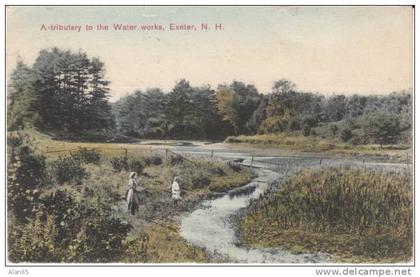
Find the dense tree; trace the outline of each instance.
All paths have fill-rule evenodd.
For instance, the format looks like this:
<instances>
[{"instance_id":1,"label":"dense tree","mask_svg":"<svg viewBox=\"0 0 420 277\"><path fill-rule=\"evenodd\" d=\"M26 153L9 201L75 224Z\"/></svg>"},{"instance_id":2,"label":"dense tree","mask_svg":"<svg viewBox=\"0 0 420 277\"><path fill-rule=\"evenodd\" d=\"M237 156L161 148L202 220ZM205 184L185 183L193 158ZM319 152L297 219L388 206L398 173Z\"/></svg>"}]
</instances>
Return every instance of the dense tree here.
<instances>
[{"instance_id":1,"label":"dense tree","mask_svg":"<svg viewBox=\"0 0 420 277\"><path fill-rule=\"evenodd\" d=\"M247 124L247 127L250 132L254 134L258 132L258 129L262 122L266 119L267 115L266 111L269 101L269 96L265 95L263 95L257 108L254 112Z\"/></svg>"},{"instance_id":2,"label":"dense tree","mask_svg":"<svg viewBox=\"0 0 420 277\"><path fill-rule=\"evenodd\" d=\"M345 114L346 108L345 110L346 104L346 99L344 95L336 95L331 97L328 99L327 108L326 106L327 110L328 117L330 121L339 121L343 119Z\"/></svg>"},{"instance_id":3,"label":"dense tree","mask_svg":"<svg viewBox=\"0 0 420 277\"><path fill-rule=\"evenodd\" d=\"M239 99L235 96L235 92L230 88L226 86L219 86L216 96L216 102L217 112L221 115L223 120L227 121L233 128L234 134L238 136L239 130L239 123L240 119L239 112Z\"/></svg>"},{"instance_id":4,"label":"dense tree","mask_svg":"<svg viewBox=\"0 0 420 277\"><path fill-rule=\"evenodd\" d=\"M78 132L86 130L96 130L100 131L112 129L114 125L114 121L108 101L109 93L108 82L104 77L104 64L97 58L90 59L85 52L73 53L69 51L64 51L57 48L41 50L32 68L27 67L20 60L11 78L9 93L9 128L14 129L21 127L28 122L32 125L44 129L72 132Z\"/></svg>"},{"instance_id":5,"label":"dense tree","mask_svg":"<svg viewBox=\"0 0 420 277\"><path fill-rule=\"evenodd\" d=\"M237 109L238 119L237 123L238 131L243 134L249 133L250 131L247 124L251 118L254 112L258 107L260 103L261 96L255 86L243 83L243 82L234 81L229 87L234 91L235 99L235 103L237 103L233 106Z\"/></svg>"},{"instance_id":6,"label":"dense tree","mask_svg":"<svg viewBox=\"0 0 420 277\"><path fill-rule=\"evenodd\" d=\"M400 122L398 116L392 114L386 113L369 113L364 116L363 121L363 128L364 132L371 142L376 143L380 143L381 147L385 144L395 143L401 131Z\"/></svg>"},{"instance_id":7,"label":"dense tree","mask_svg":"<svg viewBox=\"0 0 420 277\"><path fill-rule=\"evenodd\" d=\"M266 117L261 124L259 128L259 132L263 133L282 132L287 128L289 121L293 118L297 116L296 105L296 97L297 93L293 89L295 88L295 84L285 79L283 79L274 83L273 87L273 91L270 97L266 110Z\"/></svg>"},{"instance_id":8,"label":"dense tree","mask_svg":"<svg viewBox=\"0 0 420 277\"><path fill-rule=\"evenodd\" d=\"M33 126L36 116L35 108L34 104L36 100L33 91L33 75L31 69L23 63L24 62L19 58L15 69L11 75L8 87L8 95L7 99L8 101L7 120L8 128L12 130L20 129L26 126Z\"/></svg>"},{"instance_id":9,"label":"dense tree","mask_svg":"<svg viewBox=\"0 0 420 277\"><path fill-rule=\"evenodd\" d=\"M167 122L169 135L174 137L189 133L192 131L188 123L191 120L193 108L192 98L193 90L188 81L183 79L178 82L172 90L167 96L167 101L164 114L165 116L165 121Z\"/></svg>"}]
</instances>

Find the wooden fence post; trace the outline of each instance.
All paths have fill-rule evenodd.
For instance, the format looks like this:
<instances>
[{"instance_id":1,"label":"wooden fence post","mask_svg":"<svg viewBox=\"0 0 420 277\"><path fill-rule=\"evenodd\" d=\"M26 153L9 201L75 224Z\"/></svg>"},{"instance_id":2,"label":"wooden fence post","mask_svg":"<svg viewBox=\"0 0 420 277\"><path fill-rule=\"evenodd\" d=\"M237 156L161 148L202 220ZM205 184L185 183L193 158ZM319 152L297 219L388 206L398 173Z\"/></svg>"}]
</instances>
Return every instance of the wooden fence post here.
<instances>
[{"instance_id":1,"label":"wooden fence post","mask_svg":"<svg viewBox=\"0 0 420 277\"><path fill-rule=\"evenodd\" d=\"M251 159L250 167L252 167L254 157L253 156L252 154Z\"/></svg>"},{"instance_id":2,"label":"wooden fence post","mask_svg":"<svg viewBox=\"0 0 420 277\"><path fill-rule=\"evenodd\" d=\"M318 164L322 165L322 158L320 158L320 163Z\"/></svg>"},{"instance_id":3,"label":"wooden fence post","mask_svg":"<svg viewBox=\"0 0 420 277\"><path fill-rule=\"evenodd\" d=\"M127 161L128 157L128 149L126 148L124 148L125 154L125 158Z\"/></svg>"}]
</instances>

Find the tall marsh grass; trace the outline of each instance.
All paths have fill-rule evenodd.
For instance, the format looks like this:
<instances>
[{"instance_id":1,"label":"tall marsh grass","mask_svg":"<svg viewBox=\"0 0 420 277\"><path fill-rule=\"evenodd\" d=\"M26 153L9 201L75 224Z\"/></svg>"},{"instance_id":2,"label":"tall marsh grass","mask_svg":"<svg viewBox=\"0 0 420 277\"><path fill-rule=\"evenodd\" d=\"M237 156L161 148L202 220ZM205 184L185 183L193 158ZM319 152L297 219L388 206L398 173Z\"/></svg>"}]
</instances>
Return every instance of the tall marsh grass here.
<instances>
[{"instance_id":1,"label":"tall marsh grass","mask_svg":"<svg viewBox=\"0 0 420 277\"><path fill-rule=\"evenodd\" d=\"M273 194L264 196L251 204L241 224L241 238L247 245L282 246L299 252L307 250L328 252L339 256L345 260L354 260L358 257L365 261L404 261L410 259L412 253L413 239L413 203L412 180L410 175L403 173L379 171L372 171L360 169L342 169L333 168L320 170L310 169L303 170L288 178L282 186Z\"/></svg>"}]
</instances>

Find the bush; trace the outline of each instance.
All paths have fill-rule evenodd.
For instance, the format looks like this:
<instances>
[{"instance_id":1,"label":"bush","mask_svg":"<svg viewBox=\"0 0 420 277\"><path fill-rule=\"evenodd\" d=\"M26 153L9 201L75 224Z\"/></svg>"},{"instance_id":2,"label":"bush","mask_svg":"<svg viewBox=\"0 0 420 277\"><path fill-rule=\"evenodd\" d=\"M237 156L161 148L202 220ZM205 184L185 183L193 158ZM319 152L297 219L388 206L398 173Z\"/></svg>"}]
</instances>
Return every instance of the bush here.
<instances>
[{"instance_id":1,"label":"bush","mask_svg":"<svg viewBox=\"0 0 420 277\"><path fill-rule=\"evenodd\" d=\"M183 159L182 156L181 156L175 155L177 156L170 156L170 164L173 166L178 164L182 164L183 163Z\"/></svg>"},{"instance_id":2,"label":"bush","mask_svg":"<svg viewBox=\"0 0 420 277\"><path fill-rule=\"evenodd\" d=\"M40 188L46 185L46 170L45 157L35 154L33 150L29 146L25 145L21 136L18 134L16 135L9 135L8 140L7 187L8 210L14 214L18 220L24 220L33 213L40 193Z\"/></svg>"},{"instance_id":3,"label":"bush","mask_svg":"<svg viewBox=\"0 0 420 277\"><path fill-rule=\"evenodd\" d=\"M309 136L311 133L311 127L307 126L304 126L304 128L302 130L304 136Z\"/></svg>"},{"instance_id":4,"label":"bush","mask_svg":"<svg viewBox=\"0 0 420 277\"><path fill-rule=\"evenodd\" d=\"M129 171L132 172L137 172L135 173L140 174L143 170L144 167L142 162L138 160L133 160L135 159L131 160L130 159L129 166Z\"/></svg>"},{"instance_id":5,"label":"bush","mask_svg":"<svg viewBox=\"0 0 420 277\"><path fill-rule=\"evenodd\" d=\"M87 177L88 175L84 168L81 165L79 161L71 157L65 156L67 157L60 157L56 160L52 162L51 167L51 173L53 178L57 183L61 185L67 182L67 183L71 184L80 185L83 179Z\"/></svg>"},{"instance_id":6,"label":"bush","mask_svg":"<svg viewBox=\"0 0 420 277\"><path fill-rule=\"evenodd\" d=\"M82 148L76 152L71 154L71 155L75 160L79 160L81 162L89 164L90 163L97 164L95 165L99 164L99 163L101 156L99 152L97 150L93 149Z\"/></svg>"},{"instance_id":7,"label":"bush","mask_svg":"<svg viewBox=\"0 0 420 277\"><path fill-rule=\"evenodd\" d=\"M353 145L361 145L365 144L365 141L363 137L359 135L354 135L348 140L348 144L349 143Z\"/></svg>"},{"instance_id":8,"label":"bush","mask_svg":"<svg viewBox=\"0 0 420 277\"><path fill-rule=\"evenodd\" d=\"M158 165L162 164L162 158L160 156L154 155L155 156L150 156L145 158L144 160L146 165L148 166L153 165Z\"/></svg>"},{"instance_id":9,"label":"bush","mask_svg":"<svg viewBox=\"0 0 420 277\"><path fill-rule=\"evenodd\" d=\"M352 137L353 135L351 129L347 128L345 128L341 130L340 135L341 140L345 142L349 141Z\"/></svg>"},{"instance_id":10,"label":"bush","mask_svg":"<svg viewBox=\"0 0 420 277\"><path fill-rule=\"evenodd\" d=\"M113 169L119 172L123 170L129 171L129 166L127 157L123 156L125 157L114 157L110 160Z\"/></svg>"},{"instance_id":11,"label":"bush","mask_svg":"<svg viewBox=\"0 0 420 277\"><path fill-rule=\"evenodd\" d=\"M120 172L124 170L126 171L130 171L135 172L139 174L143 171L144 167L143 160L136 159L132 158L129 159L124 156L122 157L115 157L110 160L111 164L114 170Z\"/></svg>"},{"instance_id":12,"label":"bush","mask_svg":"<svg viewBox=\"0 0 420 277\"><path fill-rule=\"evenodd\" d=\"M192 176L191 179L192 184L193 188L202 188L206 187L210 185L211 181L208 175L201 172L200 173Z\"/></svg>"},{"instance_id":13,"label":"bush","mask_svg":"<svg viewBox=\"0 0 420 277\"><path fill-rule=\"evenodd\" d=\"M8 240L9 246L9 259L14 262L76 262L80 263L89 262L117 262L126 249L124 243L131 226L112 216L111 204L116 200L103 186L94 186L94 192L87 187L80 192L69 190L58 189L45 194L42 198L38 214L26 224L9 224L9 236Z\"/></svg>"}]
</instances>

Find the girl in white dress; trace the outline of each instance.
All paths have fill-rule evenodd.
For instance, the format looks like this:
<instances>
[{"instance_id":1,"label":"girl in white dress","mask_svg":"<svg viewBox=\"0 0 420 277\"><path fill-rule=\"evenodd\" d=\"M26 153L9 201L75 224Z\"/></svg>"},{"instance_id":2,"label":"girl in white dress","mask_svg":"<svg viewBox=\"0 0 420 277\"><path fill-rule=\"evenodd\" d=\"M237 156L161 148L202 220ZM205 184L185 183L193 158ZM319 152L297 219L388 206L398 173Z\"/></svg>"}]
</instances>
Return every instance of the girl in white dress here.
<instances>
[{"instance_id":1,"label":"girl in white dress","mask_svg":"<svg viewBox=\"0 0 420 277\"><path fill-rule=\"evenodd\" d=\"M176 203L181 200L181 191L180 186L179 184L180 180L178 176L177 175L174 179L174 180L171 187L172 193L172 198L175 202Z\"/></svg>"}]
</instances>

